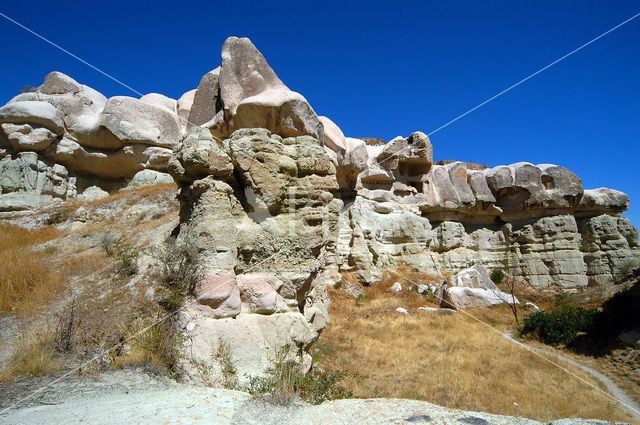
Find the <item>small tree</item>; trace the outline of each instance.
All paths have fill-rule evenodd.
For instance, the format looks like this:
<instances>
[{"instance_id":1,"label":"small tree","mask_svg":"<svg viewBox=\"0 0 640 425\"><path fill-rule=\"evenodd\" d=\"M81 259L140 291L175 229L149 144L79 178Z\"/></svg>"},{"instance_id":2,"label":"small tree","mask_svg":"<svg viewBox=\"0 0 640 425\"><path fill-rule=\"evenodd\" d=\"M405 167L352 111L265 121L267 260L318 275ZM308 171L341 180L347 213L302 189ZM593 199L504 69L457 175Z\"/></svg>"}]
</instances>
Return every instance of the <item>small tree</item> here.
<instances>
[{"instance_id":1,"label":"small tree","mask_svg":"<svg viewBox=\"0 0 640 425\"><path fill-rule=\"evenodd\" d=\"M517 299L515 295L517 287L517 279L513 276L508 276L505 280L505 273L500 269L493 269L490 275L491 280L496 284L503 283L507 287L507 291L508 296L504 296L502 291L498 290L494 291L497 297L509 306L512 311L516 324L519 320L516 302Z\"/></svg>"}]
</instances>

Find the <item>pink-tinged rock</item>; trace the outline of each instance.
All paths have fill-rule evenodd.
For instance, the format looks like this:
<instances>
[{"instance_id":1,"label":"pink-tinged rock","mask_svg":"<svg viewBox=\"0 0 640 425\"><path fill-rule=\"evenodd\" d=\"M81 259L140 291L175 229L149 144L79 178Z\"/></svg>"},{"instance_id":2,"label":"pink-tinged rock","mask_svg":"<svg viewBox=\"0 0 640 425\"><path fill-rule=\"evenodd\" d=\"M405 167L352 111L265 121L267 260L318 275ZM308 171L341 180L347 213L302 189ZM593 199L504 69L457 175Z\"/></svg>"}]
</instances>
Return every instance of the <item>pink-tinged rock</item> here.
<instances>
[{"instance_id":1,"label":"pink-tinged rock","mask_svg":"<svg viewBox=\"0 0 640 425\"><path fill-rule=\"evenodd\" d=\"M273 276L267 275L238 275L237 279L240 292L240 296L243 303L248 306L253 313L266 314L272 314L276 312L277 307L278 295L275 289L282 285L281 281Z\"/></svg>"},{"instance_id":2,"label":"pink-tinged rock","mask_svg":"<svg viewBox=\"0 0 640 425\"><path fill-rule=\"evenodd\" d=\"M232 317L238 315L241 310L241 303L240 294L234 273L223 273L221 274L207 274L203 280L197 286L195 292L196 299L199 304L207 305L215 310L214 315L219 318L224 317Z\"/></svg>"}]
</instances>

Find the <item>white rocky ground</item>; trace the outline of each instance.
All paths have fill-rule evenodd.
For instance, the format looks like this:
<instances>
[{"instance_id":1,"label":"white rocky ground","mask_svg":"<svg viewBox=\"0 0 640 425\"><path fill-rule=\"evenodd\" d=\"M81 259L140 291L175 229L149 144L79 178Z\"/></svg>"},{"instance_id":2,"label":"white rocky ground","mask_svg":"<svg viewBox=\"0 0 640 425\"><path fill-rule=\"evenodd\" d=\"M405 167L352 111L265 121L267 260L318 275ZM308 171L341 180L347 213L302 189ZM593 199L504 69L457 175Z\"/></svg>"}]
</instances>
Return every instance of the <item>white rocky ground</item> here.
<instances>
[{"instance_id":1,"label":"white rocky ground","mask_svg":"<svg viewBox=\"0 0 640 425\"><path fill-rule=\"evenodd\" d=\"M3 388L3 397L0 403L0 424L112 424L116 423L139 424L258 424L262 425L289 424L293 425L306 424L330 425L347 424L421 424L455 425L533 425L542 423L527 419L448 409L425 402L399 399L354 399L333 401L314 406L299 402L284 406L272 404L263 398L255 397L243 392L184 385L138 370L105 373L95 376L84 376L58 382L15 407L11 406L52 379L41 379L13 385ZM580 419L564 419L545 423L551 425L604 425L611 422Z\"/></svg>"}]
</instances>

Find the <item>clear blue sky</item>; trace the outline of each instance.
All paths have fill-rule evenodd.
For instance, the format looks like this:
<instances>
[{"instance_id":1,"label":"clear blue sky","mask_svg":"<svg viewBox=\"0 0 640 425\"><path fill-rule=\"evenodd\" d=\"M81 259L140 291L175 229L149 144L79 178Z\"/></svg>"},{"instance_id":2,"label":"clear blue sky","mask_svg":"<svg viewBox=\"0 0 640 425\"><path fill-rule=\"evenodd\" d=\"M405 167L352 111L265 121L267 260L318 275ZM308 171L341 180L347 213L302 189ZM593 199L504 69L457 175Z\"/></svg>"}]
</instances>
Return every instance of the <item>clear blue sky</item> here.
<instances>
[{"instance_id":1,"label":"clear blue sky","mask_svg":"<svg viewBox=\"0 0 640 425\"><path fill-rule=\"evenodd\" d=\"M4 2L0 10L141 92L159 92L175 98L196 86L202 75L220 64L220 48L227 36L249 36L287 86L305 95L318 114L331 117L348 136L390 138L420 130L428 133L514 83L640 11L640 1L520 1L358 2L252 1L169 2L77 2L58 1ZM431 137L435 158L475 161L493 166L521 161L555 163L571 169L583 179L585 188L605 186L624 191L631 197L631 209L627 214L636 226L640 224L640 17ZM6 102L25 84L40 85L48 71L59 70L109 96L134 94L0 17L0 37L4 42L0 84L0 102Z\"/></svg>"}]
</instances>

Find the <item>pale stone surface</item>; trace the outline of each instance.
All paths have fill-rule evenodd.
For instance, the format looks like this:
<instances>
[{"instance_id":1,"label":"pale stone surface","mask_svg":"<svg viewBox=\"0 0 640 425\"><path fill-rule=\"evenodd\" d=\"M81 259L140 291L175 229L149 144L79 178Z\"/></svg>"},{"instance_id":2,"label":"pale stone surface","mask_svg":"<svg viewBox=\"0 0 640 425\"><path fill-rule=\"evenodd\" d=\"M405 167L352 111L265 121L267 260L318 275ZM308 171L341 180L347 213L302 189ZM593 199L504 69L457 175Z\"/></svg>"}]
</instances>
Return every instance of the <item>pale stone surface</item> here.
<instances>
[{"instance_id":1,"label":"pale stone surface","mask_svg":"<svg viewBox=\"0 0 640 425\"><path fill-rule=\"evenodd\" d=\"M55 199L62 200L75 196L75 177L70 177L66 168L58 164L52 164L34 152L21 152L14 157L8 156L0 159L0 198L2 198L2 207L0 207L3 211L18 211L42 207L55 201ZM42 199L38 199L41 195Z\"/></svg>"},{"instance_id":2,"label":"pale stone surface","mask_svg":"<svg viewBox=\"0 0 640 425\"><path fill-rule=\"evenodd\" d=\"M178 99L176 108L181 127L182 133L184 133L188 127L189 118L194 101L197 89L193 89L185 93Z\"/></svg>"},{"instance_id":3,"label":"pale stone surface","mask_svg":"<svg viewBox=\"0 0 640 425\"><path fill-rule=\"evenodd\" d=\"M186 129L190 129L194 126L199 126L211 121L222 108L222 101L220 97L220 87L219 82L220 66L204 75L201 79L199 84L193 95L192 105L189 109L188 121Z\"/></svg>"},{"instance_id":4,"label":"pale stone surface","mask_svg":"<svg viewBox=\"0 0 640 425\"><path fill-rule=\"evenodd\" d=\"M8 104L0 108L0 123L27 124L43 127L50 130L57 135L61 135L64 131L64 124L58 113L57 109L49 103L42 101L21 101Z\"/></svg>"},{"instance_id":5,"label":"pale stone surface","mask_svg":"<svg viewBox=\"0 0 640 425\"><path fill-rule=\"evenodd\" d=\"M422 401L402 399L348 399L329 401L316 406L297 402L289 406L282 406L268 402L244 392L175 383L167 379L131 369L70 378L52 384L48 389L45 404L41 400L27 401L6 412L0 419L3 424L43 424L84 422L94 424L133 423L147 424L188 422L193 424L242 425L306 424L315 425L342 425L346 424L383 425L405 423L427 423L436 425L468 424L487 425L602 425L603 421L574 418L540 422L524 418L450 409ZM237 362L248 363L244 357ZM27 390L32 391L41 387L35 386ZM15 401L10 398L7 405Z\"/></svg>"},{"instance_id":6,"label":"pale stone surface","mask_svg":"<svg viewBox=\"0 0 640 425\"><path fill-rule=\"evenodd\" d=\"M132 179L127 185L127 189L132 189L142 187L155 185L160 184L173 184L174 182L173 178L169 174L149 169L145 169L135 174Z\"/></svg>"},{"instance_id":7,"label":"pale stone surface","mask_svg":"<svg viewBox=\"0 0 640 425\"><path fill-rule=\"evenodd\" d=\"M228 273L217 274L209 273L202 281L198 282L195 291L195 296L198 303L213 308L212 314L217 318L238 316L241 310L241 305L240 292L236 280L235 275Z\"/></svg>"},{"instance_id":8,"label":"pale stone surface","mask_svg":"<svg viewBox=\"0 0 640 425\"><path fill-rule=\"evenodd\" d=\"M107 198L109 195L109 193L96 186L90 186L81 193L78 197L78 199L86 201L92 201Z\"/></svg>"},{"instance_id":9,"label":"pale stone surface","mask_svg":"<svg viewBox=\"0 0 640 425\"><path fill-rule=\"evenodd\" d=\"M150 93L141 97L140 100L142 102L163 109L172 114L177 114L177 101L166 96L158 93Z\"/></svg>"},{"instance_id":10,"label":"pale stone surface","mask_svg":"<svg viewBox=\"0 0 640 425\"><path fill-rule=\"evenodd\" d=\"M29 124L21 124L3 123L1 127L8 141L16 152L29 151L37 152L46 149L57 137L57 135L47 128L41 127L34 127Z\"/></svg>"},{"instance_id":11,"label":"pale stone surface","mask_svg":"<svg viewBox=\"0 0 640 425\"><path fill-rule=\"evenodd\" d=\"M391 289L391 291L395 293L399 293L403 290L402 286L399 282L395 282L390 289Z\"/></svg>"},{"instance_id":12,"label":"pale stone surface","mask_svg":"<svg viewBox=\"0 0 640 425\"><path fill-rule=\"evenodd\" d=\"M303 365L309 363L307 350L328 322L327 298L323 274L325 265L334 247L338 213L342 203L332 197L337 188L334 166L320 142L309 136L283 138L263 129L239 129L229 138L218 143L205 129L192 128L174 150L169 167L170 172L180 187L181 219L180 238L196 234L195 243L202 254L202 261L211 272L196 292L193 310L196 314L193 344L201 348L201 358L217 348L216 335L195 332L207 326L210 332L224 333L254 347L249 349L231 341L232 356L250 356L237 364L239 376L246 373L260 373L272 363L275 350L288 349L290 358ZM235 283L220 284L210 276L227 276ZM227 316L237 317L234 322L223 322ZM197 373L192 367L186 366L190 373Z\"/></svg>"},{"instance_id":13,"label":"pale stone surface","mask_svg":"<svg viewBox=\"0 0 640 425\"><path fill-rule=\"evenodd\" d=\"M319 119L323 126L324 134L324 144L332 150L339 156L344 155L347 150L347 146L344 134L338 126L332 121L328 117L320 116Z\"/></svg>"},{"instance_id":14,"label":"pale stone surface","mask_svg":"<svg viewBox=\"0 0 640 425\"><path fill-rule=\"evenodd\" d=\"M140 100L125 96L118 96L108 99L100 118L99 136L95 137L96 145L90 147L96 148L115 149L120 148L127 144L137 143L168 148L172 148L179 140L181 132L177 114L166 109Z\"/></svg>"},{"instance_id":15,"label":"pale stone surface","mask_svg":"<svg viewBox=\"0 0 640 425\"><path fill-rule=\"evenodd\" d=\"M398 307L397 309L396 307L396 312L400 313L401 314L407 315L409 314L408 310L402 307Z\"/></svg>"},{"instance_id":16,"label":"pale stone surface","mask_svg":"<svg viewBox=\"0 0 640 425\"><path fill-rule=\"evenodd\" d=\"M277 76L262 55L247 38L229 37L222 46L222 65L220 69L218 81L223 110L216 110L216 115L207 125L216 134L222 137L228 137L235 129L246 128L265 128L284 137L292 137L304 135L310 135L322 142L324 134L323 127L316 114L303 96L288 89Z\"/></svg>"}]
</instances>

